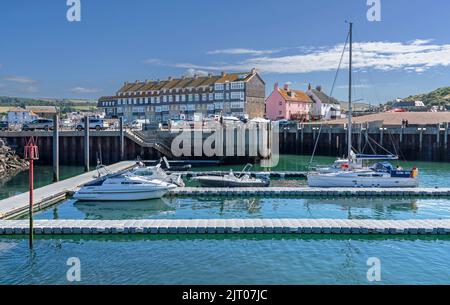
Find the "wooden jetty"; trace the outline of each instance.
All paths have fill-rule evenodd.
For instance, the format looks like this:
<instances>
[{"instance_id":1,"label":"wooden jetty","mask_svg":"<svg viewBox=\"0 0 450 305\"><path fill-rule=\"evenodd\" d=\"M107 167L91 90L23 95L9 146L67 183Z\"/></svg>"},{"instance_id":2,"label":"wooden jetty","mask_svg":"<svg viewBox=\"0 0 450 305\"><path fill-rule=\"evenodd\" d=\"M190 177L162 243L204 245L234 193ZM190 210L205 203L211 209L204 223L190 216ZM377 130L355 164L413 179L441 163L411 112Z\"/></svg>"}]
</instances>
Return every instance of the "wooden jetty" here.
<instances>
[{"instance_id":1,"label":"wooden jetty","mask_svg":"<svg viewBox=\"0 0 450 305\"><path fill-rule=\"evenodd\" d=\"M65 199L68 194L74 191L82 185L95 179L97 173L96 171L92 171L58 182L39 188L34 191L34 205L36 210L40 210ZM29 198L29 192L26 192L6 199L0 200L0 219L15 217L28 212ZM128 169L134 166L137 162L133 161L124 161L106 167L107 170L113 173Z\"/></svg>"},{"instance_id":2,"label":"wooden jetty","mask_svg":"<svg viewBox=\"0 0 450 305\"><path fill-rule=\"evenodd\" d=\"M438 220L392 220L328 219L178 219L155 219L153 220L36 220L34 226L34 234L39 235L84 235L145 234L348 234L367 235L371 234L388 235L450 235L450 219ZM29 233L28 220L0 220L0 235L24 235Z\"/></svg>"}]
</instances>

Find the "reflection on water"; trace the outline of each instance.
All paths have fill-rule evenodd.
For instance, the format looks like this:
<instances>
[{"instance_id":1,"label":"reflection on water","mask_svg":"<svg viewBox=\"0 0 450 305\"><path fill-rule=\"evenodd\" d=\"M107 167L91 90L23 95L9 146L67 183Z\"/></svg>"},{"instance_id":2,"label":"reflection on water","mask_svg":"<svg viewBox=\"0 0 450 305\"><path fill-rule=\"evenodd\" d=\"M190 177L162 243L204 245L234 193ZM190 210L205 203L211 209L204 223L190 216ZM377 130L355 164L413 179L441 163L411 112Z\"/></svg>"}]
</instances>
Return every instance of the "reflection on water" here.
<instances>
[{"instance_id":1,"label":"reflection on water","mask_svg":"<svg viewBox=\"0 0 450 305\"><path fill-rule=\"evenodd\" d=\"M383 261L382 284L448 284L450 277L450 246L449 239L445 237L421 237L395 236L391 238L377 236L369 237L353 236L350 240L348 236L256 235L202 235L128 236L82 236L40 237L36 239L34 252L30 254L26 238L0 238L0 244L9 244L0 251L0 269L2 273L0 284L68 284L66 277L67 267L66 262L68 257L78 257L82 263L82 284L272 284L369 284L366 277L368 257L378 257Z\"/></svg>"},{"instance_id":2,"label":"reflection on water","mask_svg":"<svg viewBox=\"0 0 450 305\"><path fill-rule=\"evenodd\" d=\"M85 215L85 219L96 220L121 219L145 219L154 216L161 216L175 211L175 208L170 205L166 199L154 199L145 201L127 202L79 202L75 201L73 204L76 209Z\"/></svg>"},{"instance_id":3,"label":"reflection on water","mask_svg":"<svg viewBox=\"0 0 450 305\"><path fill-rule=\"evenodd\" d=\"M344 198L329 199L313 198L236 198L206 197L190 198L186 197L176 198L169 197L155 200L128 202L77 202L73 200L69 200L59 205L36 214L36 219L92 219L97 220L124 219L200 219L221 218L225 219L236 218L307 218L362 219L415 219L450 218L450 200L420 199Z\"/></svg>"}]
</instances>

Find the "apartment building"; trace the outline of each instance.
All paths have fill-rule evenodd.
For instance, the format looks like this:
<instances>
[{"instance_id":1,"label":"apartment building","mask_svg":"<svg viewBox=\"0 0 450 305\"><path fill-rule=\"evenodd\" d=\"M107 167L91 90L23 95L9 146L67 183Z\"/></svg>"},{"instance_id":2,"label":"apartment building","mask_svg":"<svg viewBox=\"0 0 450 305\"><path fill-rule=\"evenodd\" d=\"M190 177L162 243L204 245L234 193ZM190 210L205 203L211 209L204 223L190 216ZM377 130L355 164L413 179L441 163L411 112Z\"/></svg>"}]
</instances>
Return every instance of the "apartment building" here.
<instances>
[{"instance_id":1,"label":"apartment building","mask_svg":"<svg viewBox=\"0 0 450 305\"><path fill-rule=\"evenodd\" d=\"M98 106L104 110L107 117L124 117L124 120L129 122L138 119L147 119L153 122L166 122L170 120L186 119L193 120L196 113L204 116L216 114L225 115L232 115L238 117L245 116L251 118L264 116L265 110L265 83L255 69L251 71L244 73L227 73L223 72L219 75L214 75L173 78L169 77L167 80L126 82L117 92L115 96L101 97L98 102Z\"/></svg>"}]
</instances>

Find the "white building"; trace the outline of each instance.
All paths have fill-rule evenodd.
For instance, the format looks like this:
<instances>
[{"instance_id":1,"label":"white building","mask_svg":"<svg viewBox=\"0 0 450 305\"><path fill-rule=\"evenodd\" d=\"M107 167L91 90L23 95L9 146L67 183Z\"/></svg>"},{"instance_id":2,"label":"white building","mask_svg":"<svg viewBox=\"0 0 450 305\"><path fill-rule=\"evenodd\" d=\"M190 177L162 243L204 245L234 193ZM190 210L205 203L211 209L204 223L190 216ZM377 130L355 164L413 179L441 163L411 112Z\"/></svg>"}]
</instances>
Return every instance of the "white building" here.
<instances>
[{"instance_id":1,"label":"white building","mask_svg":"<svg viewBox=\"0 0 450 305\"><path fill-rule=\"evenodd\" d=\"M311 116L313 120L322 120L322 119L326 120L337 119L341 117L341 106L339 102L335 99L323 93L322 89L319 85L316 89L312 89L310 84L306 93L310 97L313 102L313 104L311 112Z\"/></svg>"},{"instance_id":2,"label":"white building","mask_svg":"<svg viewBox=\"0 0 450 305\"><path fill-rule=\"evenodd\" d=\"M38 118L39 117L32 112L28 110L19 107L10 108L7 114L7 120L9 124L21 124L26 123Z\"/></svg>"}]
</instances>

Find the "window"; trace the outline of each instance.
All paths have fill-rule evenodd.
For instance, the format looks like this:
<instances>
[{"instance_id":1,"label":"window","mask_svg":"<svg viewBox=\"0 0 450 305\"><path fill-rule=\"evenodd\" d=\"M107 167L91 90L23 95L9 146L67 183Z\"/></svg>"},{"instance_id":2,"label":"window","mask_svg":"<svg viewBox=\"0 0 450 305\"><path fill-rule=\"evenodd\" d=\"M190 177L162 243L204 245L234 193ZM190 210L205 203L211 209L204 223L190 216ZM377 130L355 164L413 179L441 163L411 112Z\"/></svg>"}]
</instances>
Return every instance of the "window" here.
<instances>
[{"instance_id":1,"label":"window","mask_svg":"<svg viewBox=\"0 0 450 305\"><path fill-rule=\"evenodd\" d=\"M205 94L202 94L202 101L207 101L207 94L203 93Z\"/></svg>"},{"instance_id":2,"label":"window","mask_svg":"<svg viewBox=\"0 0 450 305\"><path fill-rule=\"evenodd\" d=\"M213 93L209 93L209 101L213 101L214 99L214 94Z\"/></svg>"},{"instance_id":3,"label":"window","mask_svg":"<svg viewBox=\"0 0 450 305\"><path fill-rule=\"evenodd\" d=\"M163 95L163 103L166 103L167 101L167 96L165 95Z\"/></svg>"},{"instance_id":4,"label":"window","mask_svg":"<svg viewBox=\"0 0 450 305\"><path fill-rule=\"evenodd\" d=\"M281 100L279 103L279 106L282 106L283 104L283 102Z\"/></svg>"},{"instance_id":5,"label":"window","mask_svg":"<svg viewBox=\"0 0 450 305\"><path fill-rule=\"evenodd\" d=\"M175 96L175 101L178 102L180 101L180 96L178 95Z\"/></svg>"},{"instance_id":6,"label":"window","mask_svg":"<svg viewBox=\"0 0 450 305\"><path fill-rule=\"evenodd\" d=\"M184 102L186 101L186 95L181 95L181 101Z\"/></svg>"},{"instance_id":7,"label":"window","mask_svg":"<svg viewBox=\"0 0 450 305\"><path fill-rule=\"evenodd\" d=\"M226 93L226 98L228 101L230 97L229 93Z\"/></svg>"},{"instance_id":8,"label":"window","mask_svg":"<svg viewBox=\"0 0 450 305\"><path fill-rule=\"evenodd\" d=\"M191 101L193 101L193 94L189 94L188 96L188 100Z\"/></svg>"},{"instance_id":9,"label":"window","mask_svg":"<svg viewBox=\"0 0 450 305\"><path fill-rule=\"evenodd\" d=\"M224 84L218 83L216 83L214 88L217 92L218 91L224 90Z\"/></svg>"},{"instance_id":10,"label":"window","mask_svg":"<svg viewBox=\"0 0 450 305\"><path fill-rule=\"evenodd\" d=\"M236 100L236 99L240 100L244 100L244 92L231 92L231 99Z\"/></svg>"},{"instance_id":11,"label":"window","mask_svg":"<svg viewBox=\"0 0 450 305\"><path fill-rule=\"evenodd\" d=\"M173 97L174 96L170 95L168 97L168 102L173 102Z\"/></svg>"},{"instance_id":12,"label":"window","mask_svg":"<svg viewBox=\"0 0 450 305\"><path fill-rule=\"evenodd\" d=\"M239 90L244 89L245 85L244 86L244 82L234 82L232 83L231 84L231 89L234 90Z\"/></svg>"},{"instance_id":13,"label":"window","mask_svg":"<svg viewBox=\"0 0 450 305\"><path fill-rule=\"evenodd\" d=\"M199 94L195 94L195 96L194 97L196 102L200 101L200 95Z\"/></svg>"},{"instance_id":14,"label":"window","mask_svg":"<svg viewBox=\"0 0 450 305\"><path fill-rule=\"evenodd\" d=\"M214 95L215 100L223 100L224 96L224 94L222 93L215 93L215 97Z\"/></svg>"},{"instance_id":15,"label":"window","mask_svg":"<svg viewBox=\"0 0 450 305\"><path fill-rule=\"evenodd\" d=\"M231 108L236 109L243 109L244 107L244 103L242 102L232 102L231 104Z\"/></svg>"},{"instance_id":16,"label":"window","mask_svg":"<svg viewBox=\"0 0 450 305\"><path fill-rule=\"evenodd\" d=\"M230 84L228 83L225 84L225 89L228 90L230 89Z\"/></svg>"},{"instance_id":17,"label":"window","mask_svg":"<svg viewBox=\"0 0 450 305\"><path fill-rule=\"evenodd\" d=\"M223 104L224 106L223 102L215 102L214 104L214 108L217 109L223 109Z\"/></svg>"}]
</instances>

